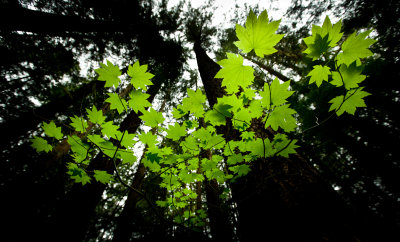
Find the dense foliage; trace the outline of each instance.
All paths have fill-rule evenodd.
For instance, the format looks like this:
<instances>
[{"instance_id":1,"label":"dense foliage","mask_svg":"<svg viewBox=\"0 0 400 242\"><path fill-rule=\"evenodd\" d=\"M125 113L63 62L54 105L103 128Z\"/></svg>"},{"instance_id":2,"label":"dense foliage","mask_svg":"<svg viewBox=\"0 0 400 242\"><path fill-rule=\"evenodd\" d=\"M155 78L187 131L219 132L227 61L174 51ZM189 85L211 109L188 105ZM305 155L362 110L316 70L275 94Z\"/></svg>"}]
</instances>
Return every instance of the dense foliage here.
<instances>
[{"instance_id":1,"label":"dense foliage","mask_svg":"<svg viewBox=\"0 0 400 242\"><path fill-rule=\"evenodd\" d=\"M95 180L104 184L120 182L144 198L158 214L158 210L145 192L132 187L122 180L118 170L121 162L130 166L139 161L152 173L161 178L160 187L166 189L165 197L160 197L155 203L164 209L164 216L180 226L182 224L190 228L203 228L207 223L207 213L198 202L202 203L201 194L195 187L198 182L215 179L220 185L229 188L229 184L234 183L239 177L246 176L252 168L253 162L279 156L289 158L298 148L296 136L301 136L297 112L292 108L288 98L295 92L291 90L290 81L281 82L276 78L271 82L265 82L261 91L254 88L254 67L244 65L244 55L254 50L255 54L261 58L277 51L274 47L285 35L276 33L280 21L269 21L267 12L263 11L258 17L250 10L245 26L235 25L238 41L234 43L239 49L240 53L226 53L227 58L217 62L223 68L214 76L221 79L225 94L211 108L206 101L206 97L201 89L187 89L187 95L172 112L175 120L166 124L161 111L156 111L148 100L147 89L153 84L151 79L155 76L147 71L148 65L140 65L138 60L126 70L129 82L121 80L122 73L119 67L108 61L97 70L98 80L105 81L105 87L110 91L105 101L117 116L123 116L133 110L150 129L146 132L129 133L118 126L118 121L109 118L105 111L93 105L91 109L86 109L86 114L81 113L69 118L71 123L44 122L42 126L45 135L37 136L32 139L32 146L38 151L49 152L65 139L71 147L70 153L72 160L67 163L68 173L75 182L84 185ZM335 115L340 116L345 112L354 115L358 108L365 107L364 98L369 95L360 85L367 77L362 74L364 67L363 60L373 55L369 48L376 41L367 37L372 30L352 34L343 38L341 21L333 25L327 16L322 26L313 26L312 35L304 39L307 48L304 52L312 61L312 70L308 73L310 86L317 88L327 81L341 93L330 100L331 105L329 111L335 111L327 119ZM115 175L104 170L88 169L91 161L98 154L112 158ZM133 149L137 141L146 146L143 159L136 159ZM234 139L226 137L219 131L230 125L236 134ZM226 188L221 198L228 199L231 191ZM273 133L273 138L266 135L267 130ZM60 124L66 127L62 133ZM261 128L254 127L261 124Z\"/></svg>"}]
</instances>

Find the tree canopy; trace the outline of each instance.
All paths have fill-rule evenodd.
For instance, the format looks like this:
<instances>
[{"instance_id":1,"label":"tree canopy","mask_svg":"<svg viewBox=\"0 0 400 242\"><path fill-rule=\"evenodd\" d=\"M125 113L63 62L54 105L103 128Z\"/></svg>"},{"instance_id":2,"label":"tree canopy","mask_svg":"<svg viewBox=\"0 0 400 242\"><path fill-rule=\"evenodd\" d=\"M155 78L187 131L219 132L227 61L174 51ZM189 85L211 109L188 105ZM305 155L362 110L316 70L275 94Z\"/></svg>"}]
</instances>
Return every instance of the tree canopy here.
<instances>
[{"instance_id":1,"label":"tree canopy","mask_svg":"<svg viewBox=\"0 0 400 242\"><path fill-rule=\"evenodd\" d=\"M167 7L168 2L107 2L9 1L2 3L1 50L7 58L1 62L3 86L1 126L4 134L2 141L2 189L6 195L8 239L40 238L47 240L65 239L73 241L112 240L116 241L147 240L251 241L263 236L271 240L375 240L397 236L398 212L398 120L395 112L399 105L396 63L399 43L392 39L399 31L397 24L388 22L385 14L399 8L392 1L389 8L376 2L359 0L304 6L302 2L294 1L288 11L292 25L286 26L270 17L266 10L247 10L245 19L237 19L230 29L219 30L211 26L212 13L180 3L174 8ZM331 21L329 16L316 23L325 10L343 11L342 20ZM297 22L306 11L315 12L301 28ZM80 67L85 56L91 76L83 76ZM196 70L185 63L193 52L197 62ZM30 233L18 233L21 223ZM219 47L215 49L214 34L218 35ZM58 25L43 24L52 21Z\"/></svg>"}]
</instances>

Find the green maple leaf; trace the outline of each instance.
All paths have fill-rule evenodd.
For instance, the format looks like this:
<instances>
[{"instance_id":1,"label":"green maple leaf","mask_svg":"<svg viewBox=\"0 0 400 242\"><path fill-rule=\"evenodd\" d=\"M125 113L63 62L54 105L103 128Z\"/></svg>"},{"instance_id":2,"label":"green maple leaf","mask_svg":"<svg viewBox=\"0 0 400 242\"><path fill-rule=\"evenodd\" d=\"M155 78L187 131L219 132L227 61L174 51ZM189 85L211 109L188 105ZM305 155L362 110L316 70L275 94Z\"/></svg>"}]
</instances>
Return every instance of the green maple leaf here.
<instances>
[{"instance_id":1,"label":"green maple leaf","mask_svg":"<svg viewBox=\"0 0 400 242\"><path fill-rule=\"evenodd\" d=\"M225 116L227 117L231 117L231 116L230 112L238 110L238 109L243 107L243 103L242 100L238 99L236 95L225 95L221 98L217 98L217 102L218 104L222 104L229 105L229 106L225 106L228 107L230 106L230 110ZM224 108L220 108L222 112L223 110L224 112ZM243 90L248 90L248 88L247 88ZM216 108L216 106L213 107Z\"/></svg>"},{"instance_id":2,"label":"green maple leaf","mask_svg":"<svg viewBox=\"0 0 400 242\"><path fill-rule=\"evenodd\" d=\"M98 146L104 154L111 158L115 158L116 156L118 159L118 153L116 153L117 149L117 147L113 145L114 144L110 141L102 139L104 140L99 143L97 143Z\"/></svg>"},{"instance_id":3,"label":"green maple leaf","mask_svg":"<svg viewBox=\"0 0 400 242\"><path fill-rule=\"evenodd\" d=\"M229 166L229 170L233 171L236 174L240 177L240 176L244 176L248 174L251 170L249 166L247 164L243 164L241 165L230 167Z\"/></svg>"},{"instance_id":4,"label":"green maple leaf","mask_svg":"<svg viewBox=\"0 0 400 242\"><path fill-rule=\"evenodd\" d=\"M344 81L345 89L349 90L353 88L357 88L359 83L365 80L366 76L361 74L363 70L363 66L358 66L357 67L356 62L354 62L348 67L344 64L340 65L339 72L332 72L332 79L334 79L330 82L332 85L339 86L337 87L342 86Z\"/></svg>"},{"instance_id":5,"label":"green maple leaf","mask_svg":"<svg viewBox=\"0 0 400 242\"><path fill-rule=\"evenodd\" d=\"M170 125L168 127L167 133L168 133L166 137L171 139L175 141L179 140L179 138L187 134L185 126L181 126L177 123L176 122L174 126Z\"/></svg>"},{"instance_id":6,"label":"green maple leaf","mask_svg":"<svg viewBox=\"0 0 400 242\"><path fill-rule=\"evenodd\" d=\"M189 184L195 181L196 177L195 174L190 173L186 170L182 170L179 175L179 177L182 181L184 183Z\"/></svg>"},{"instance_id":7,"label":"green maple leaf","mask_svg":"<svg viewBox=\"0 0 400 242\"><path fill-rule=\"evenodd\" d=\"M149 168L150 171L155 172L159 172L161 168L161 167L157 162L153 162L149 160L146 157L144 160L143 158L143 163L145 167Z\"/></svg>"},{"instance_id":8,"label":"green maple leaf","mask_svg":"<svg viewBox=\"0 0 400 242\"><path fill-rule=\"evenodd\" d=\"M138 111L144 112L146 107L150 107L151 105L151 103L147 100L150 96L150 94L144 93L140 90L134 90L128 95L130 96L130 100L128 102L130 107L137 113L138 113Z\"/></svg>"},{"instance_id":9,"label":"green maple leaf","mask_svg":"<svg viewBox=\"0 0 400 242\"><path fill-rule=\"evenodd\" d=\"M110 122L103 123L101 127L102 127L102 129L101 131L103 135L105 135L110 138L113 137L113 138L118 135L118 129L119 127L113 124L113 121L108 121Z\"/></svg>"},{"instance_id":10,"label":"green maple leaf","mask_svg":"<svg viewBox=\"0 0 400 242\"><path fill-rule=\"evenodd\" d=\"M362 91L363 88L359 88L348 92L345 99L343 95L336 97L329 101L329 103L333 103L332 104L329 110L330 111L335 110L337 115L339 116L346 112L350 114L354 115L355 112L357 107L366 107L366 105L363 99L365 97L372 94L367 93L369 92Z\"/></svg>"},{"instance_id":11,"label":"green maple leaf","mask_svg":"<svg viewBox=\"0 0 400 242\"><path fill-rule=\"evenodd\" d=\"M275 155L279 155L288 158L289 156L289 154L294 154L297 152L294 150L300 146L296 145L297 140L294 140L290 141L285 134L276 134L272 143L272 144L275 149L277 153L273 154Z\"/></svg>"},{"instance_id":12,"label":"green maple leaf","mask_svg":"<svg viewBox=\"0 0 400 242\"><path fill-rule=\"evenodd\" d=\"M202 144L206 144L211 138L212 137L212 133L207 129L203 127L201 127L201 128L193 132L193 136L197 138L201 141Z\"/></svg>"},{"instance_id":13,"label":"green maple leaf","mask_svg":"<svg viewBox=\"0 0 400 242\"><path fill-rule=\"evenodd\" d=\"M314 82L316 82L316 84L318 87L322 84L323 80L328 81L328 75L331 75L330 68L326 66L316 65L312 68L314 69L306 76L311 76L309 83L310 84Z\"/></svg>"},{"instance_id":14,"label":"green maple leaf","mask_svg":"<svg viewBox=\"0 0 400 242\"><path fill-rule=\"evenodd\" d=\"M69 174L71 178L72 179L73 179L75 183L82 183L82 185L85 185L86 183L90 183L91 179L89 175L83 169L79 168L76 164L70 163L68 165L68 169L67 174Z\"/></svg>"},{"instance_id":15,"label":"green maple leaf","mask_svg":"<svg viewBox=\"0 0 400 242\"><path fill-rule=\"evenodd\" d=\"M157 142L157 136L152 134L151 132L146 132L148 133L142 132L139 136L139 140L144 144L148 145L150 147L154 146Z\"/></svg>"},{"instance_id":16,"label":"green maple leaf","mask_svg":"<svg viewBox=\"0 0 400 242\"><path fill-rule=\"evenodd\" d=\"M228 104L220 103L218 103L214 105L213 110L214 110L220 114L225 117L232 117L232 113L231 115L230 111L232 108L232 106Z\"/></svg>"},{"instance_id":17,"label":"green maple leaf","mask_svg":"<svg viewBox=\"0 0 400 242\"><path fill-rule=\"evenodd\" d=\"M157 206L162 207L168 207L169 205L167 201L163 201L157 200L159 201L156 201Z\"/></svg>"},{"instance_id":18,"label":"green maple leaf","mask_svg":"<svg viewBox=\"0 0 400 242\"><path fill-rule=\"evenodd\" d=\"M86 132L86 128L88 128L88 125L86 120L75 115L74 117L70 117L70 118L72 122L70 125L75 128L75 130L82 133Z\"/></svg>"},{"instance_id":19,"label":"green maple leaf","mask_svg":"<svg viewBox=\"0 0 400 242\"><path fill-rule=\"evenodd\" d=\"M86 109L87 113L88 113L88 117L90 122L99 124L100 125L104 123L105 119L105 116L104 118L102 110L97 110L96 106L94 106L93 105L92 110Z\"/></svg>"},{"instance_id":20,"label":"green maple leaf","mask_svg":"<svg viewBox=\"0 0 400 242\"><path fill-rule=\"evenodd\" d=\"M317 34L315 38L314 37L313 42L310 43L308 39L305 38L304 40L308 47L304 52L308 55L306 56L312 58L313 61L319 59L322 54L326 52L327 52L330 47L330 44L329 37L327 34L326 36L322 38L321 35Z\"/></svg>"},{"instance_id":21,"label":"green maple leaf","mask_svg":"<svg viewBox=\"0 0 400 242\"><path fill-rule=\"evenodd\" d=\"M121 145L127 148L129 147L133 147L136 142L137 141L133 140L136 136L136 134L131 134L126 131L125 132L123 138L122 137L122 133L121 132L117 132L116 139L121 141Z\"/></svg>"},{"instance_id":22,"label":"green maple leaf","mask_svg":"<svg viewBox=\"0 0 400 242\"><path fill-rule=\"evenodd\" d=\"M268 128L270 125L273 130L277 131L280 126L284 131L289 132L294 131L297 126L295 118L292 116L297 112L289 107L289 105L284 105L282 106L276 107L270 114L265 124L265 128Z\"/></svg>"},{"instance_id":23,"label":"green maple leaf","mask_svg":"<svg viewBox=\"0 0 400 242\"><path fill-rule=\"evenodd\" d=\"M106 93L110 96L104 101L110 103L110 109L117 109L117 110L119 114L123 113L126 109L127 105L128 106L126 101L119 96L118 94L114 93Z\"/></svg>"},{"instance_id":24,"label":"green maple leaf","mask_svg":"<svg viewBox=\"0 0 400 242\"><path fill-rule=\"evenodd\" d=\"M226 117L232 117L230 111L232 108L232 106L231 105L218 102L219 103L215 104L213 109L206 112L204 120L207 122L209 121L213 126L225 125L226 123Z\"/></svg>"},{"instance_id":25,"label":"green maple leaf","mask_svg":"<svg viewBox=\"0 0 400 242\"><path fill-rule=\"evenodd\" d=\"M126 164L133 165L135 161L136 162L137 159L133 152L129 150L119 150L118 152L118 156L122 159L123 163L124 164Z\"/></svg>"},{"instance_id":26,"label":"green maple leaf","mask_svg":"<svg viewBox=\"0 0 400 242\"><path fill-rule=\"evenodd\" d=\"M219 169L217 168L218 160L216 159L212 159L210 160L206 158L203 158L201 161L201 166L203 170L203 171L207 172L205 171L212 171L214 169Z\"/></svg>"},{"instance_id":27,"label":"green maple leaf","mask_svg":"<svg viewBox=\"0 0 400 242\"><path fill-rule=\"evenodd\" d=\"M326 16L322 28L318 26L313 26L313 30L312 28L313 33L319 34L322 36L328 35L328 39L330 43L330 47L335 47L337 43L342 37L343 33L340 32L341 30L342 25L341 20L340 20L332 26L331 22L328 16Z\"/></svg>"},{"instance_id":28,"label":"green maple leaf","mask_svg":"<svg viewBox=\"0 0 400 242\"><path fill-rule=\"evenodd\" d=\"M188 159L188 164L189 164L187 168L189 169L187 170L197 170L199 166L199 162L198 158L194 158L189 160Z\"/></svg>"},{"instance_id":29,"label":"green maple leaf","mask_svg":"<svg viewBox=\"0 0 400 242\"><path fill-rule=\"evenodd\" d=\"M76 164L72 163L68 163L68 169L67 174L69 174L71 176L82 176L82 175L84 171L83 169L79 168Z\"/></svg>"},{"instance_id":30,"label":"green maple leaf","mask_svg":"<svg viewBox=\"0 0 400 242\"><path fill-rule=\"evenodd\" d=\"M172 190L176 188L181 187L181 183L179 181L178 177L173 175L172 176L168 174L162 174L161 176L163 179L162 183L159 185L162 187L164 187L169 190ZM168 197L170 198L167 198L169 204L170 203L172 202L172 197ZM155 164L157 163L152 163ZM149 163L151 163L150 161Z\"/></svg>"},{"instance_id":31,"label":"green maple leaf","mask_svg":"<svg viewBox=\"0 0 400 242\"><path fill-rule=\"evenodd\" d=\"M365 58L374 55L368 48L377 41L373 39L365 39L373 30L369 30L367 31L356 35L356 32L350 35L343 43L341 47L342 52L338 54L336 58L337 60L337 64L339 65L343 63L348 66L355 61L359 62L361 58Z\"/></svg>"},{"instance_id":32,"label":"green maple leaf","mask_svg":"<svg viewBox=\"0 0 400 242\"><path fill-rule=\"evenodd\" d=\"M218 149L222 148L225 144L225 139L221 136L223 135L214 135L209 138L205 140L206 144L203 148L205 149L209 149L213 148Z\"/></svg>"},{"instance_id":33,"label":"green maple leaf","mask_svg":"<svg viewBox=\"0 0 400 242\"><path fill-rule=\"evenodd\" d=\"M233 154L228 157L227 162L228 165L235 165L235 164L243 162L244 159L242 154L238 153L240 154Z\"/></svg>"},{"instance_id":34,"label":"green maple leaf","mask_svg":"<svg viewBox=\"0 0 400 242\"><path fill-rule=\"evenodd\" d=\"M236 128L240 130L246 130L250 125L253 116L249 109L243 108L238 111L239 112L234 113L234 118L233 122L235 127Z\"/></svg>"},{"instance_id":35,"label":"green maple leaf","mask_svg":"<svg viewBox=\"0 0 400 242\"><path fill-rule=\"evenodd\" d=\"M236 33L239 40L234 43L237 47L241 49L245 53L247 53L254 49L256 55L262 58L266 55L268 55L276 52L277 50L273 47L282 39L283 35L275 33L279 26L280 20L278 21L269 22L268 15L265 9L258 18L251 10L246 21L246 28L240 25L236 24Z\"/></svg>"},{"instance_id":36,"label":"green maple leaf","mask_svg":"<svg viewBox=\"0 0 400 242\"><path fill-rule=\"evenodd\" d=\"M59 139L58 140L63 138L63 135L61 131L61 127L57 127L53 121L52 121L48 123L44 122L43 123L42 127L47 136L57 138L55 139Z\"/></svg>"},{"instance_id":37,"label":"green maple leaf","mask_svg":"<svg viewBox=\"0 0 400 242\"><path fill-rule=\"evenodd\" d=\"M85 160L88 155L88 152L90 148L90 146L82 141L78 136L74 135L70 136L68 136L67 142L71 145L71 149L74 154L73 156L76 162L79 163Z\"/></svg>"},{"instance_id":38,"label":"green maple leaf","mask_svg":"<svg viewBox=\"0 0 400 242\"><path fill-rule=\"evenodd\" d=\"M258 118L262 116L264 112L262 105L261 100L257 99L255 99L251 101L249 106L248 109L250 112L252 118Z\"/></svg>"},{"instance_id":39,"label":"green maple leaf","mask_svg":"<svg viewBox=\"0 0 400 242\"><path fill-rule=\"evenodd\" d=\"M206 172L206 176L210 179L215 179L220 183L224 183L225 181L226 176L225 175L224 171L223 171L219 169L214 169L210 172Z\"/></svg>"},{"instance_id":40,"label":"green maple leaf","mask_svg":"<svg viewBox=\"0 0 400 242\"><path fill-rule=\"evenodd\" d=\"M33 147L38 152L45 151L47 153L51 151L52 150L52 146L44 139L40 137L35 136L33 139L30 139L31 143L32 141L31 147Z\"/></svg>"},{"instance_id":41,"label":"green maple leaf","mask_svg":"<svg viewBox=\"0 0 400 242\"><path fill-rule=\"evenodd\" d=\"M138 61L133 64L133 66L129 66L128 69L127 73L131 78L132 76L131 83L136 89L140 88L146 91L148 86L154 84L149 80L155 76L147 71L148 66L146 65L140 65Z\"/></svg>"},{"instance_id":42,"label":"green maple leaf","mask_svg":"<svg viewBox=\"0 0 400 242\"><path fill-rule=\"evenodd\" d=\"M312 30L312 36L303 39L308 47L304 52L309 57L316 61L320 56L331 48L336 46L337 42L342 38L343 33L340 33L341 27L341 21L332 26L330 19L326 16L322 27L313 25Z\"/></svg>"},{"instance_id":43,"label":"green maple leaf","mask_svg":"<svg viewBox=\"0 0 400 242\"><path fill-rule=\"evenodd\" d=\"M272 104L273 105L277 106L283 104L288 100L285 100L295 92L293 91L289 91L288 88L290 84L290 81L287 81L281 84L277 78L275 78L270 87L266 82L264 85L264 91L260 92L260 96L262 97L261 103L262 101L262 106L268 109L271 109Z\"/></svg>"},{"instance_id":44,"label":"green maple leaf","mask_svg":"<svg viewBox=\"0 0 400 242\"><path fill-rule=\"evenodd\" d=\"M110 87L115 86L113 87L117 88L120 82L119 75L120 77L121 73L118 66L114 66L111 62L107 60L107 65L105 65L102 63L100 63L101 68L95 70L99 75L98 80L105 81L106 81L105 87Z\"/></svg>"},{"instance_id":45,"label":"green maple leaf","mask_svg":"<svg viewBox=\"0 0 400 242\"><path fill-rule=\"evenodd\" d=\"M242 140L247 141L253 140L255 135L255 133L251 131L246 131L241 133Z\"/></svg>"},{"instance_id":46,"label":"green maple leaf","mask_svg":"<svg viewBox=\"0 0 400 242\"><path fill-rule=\"evenodd\" d=\"M184 124L187 129L191 129L196 128L199 126L198 122L195 120L186 120L185 119Z\"/></svg>"},{"instance_id":47,"label":"green maple leaf","mask_svg":"<svg viewBox=\"0 0 400 242\"><path fill-rule=\"evenodd\" d=\"M89 141L93 143L106 155L111 158L114 158L115 152L117 150L117 146L116 148L111 141L103 139L100 135L93 135L89 134L88 137ZM117 155L116 155L117 157L119 156Z\"/></svg>"},{"instance_id":48,"label":"green maple leaf","mask_svg":"<svg viewBox=\"0 0 400 242\"><path fill-rule=\"evenodd\" d=\"M233 155L235 151L235 148L239 146L238 145L239 141L234 141L230 140L232 141L226 142L224 149L224 155L227 156ZM244 151L245 152L248 150Z\"/></svg>"},{"instance_id":49,"label":"green maple leaf","mask_svg":"<svg viewBox=\"0 0 400 242\"><path fill-rule=\"evenodd\" d=\"M149 109L151 110L143 112L143 116L142 114L139 118L143 120L145 123L145 125L152 127L157 127L159 123L160 124L163 123L165 119L164 118L161 112L158 112L152 108Z\"/></svg>"},{"instance_id":50,"label":"green maple leaf","mask_svg":"<svg viewBox=\"0 0 400 242\"><path fill-rule=\"evenodd\" d=\"M274 151L274 150L269 139L267 138L263 140L259 138L256 139L248 142L247 141L245 149L242 148L241 150L244 151L250 151L253 156L260 158L264 158L264 153L265 155L265 157L269 157L273 155Z\"/></svg>"},{"instance_id":51,"label":"green maple leaf","mask_svg":"<svg viewBox=\"0 0 400 242\"><path fill-rule=\"evenodd\" d=\"M96 145L103 153L112 158L113 158L114 154L115 154L116 148L110 141L104 139L98 135L88 135L88 140Z\"/></svg>"},{"instance_id":52,"label":"green maple leaf","mask_svg":"<svg viewBox=\"0 0 400 242\"><path fill-rule=\"evenodd\" d=\"M181 146L183 151L186 152L188 152L194 154L194 155L199 153L199 148L197 140L192 136L187 136L184 141L180 143L180 147Z\"/></svg>"},{"instance_id":53,"label":"green maple leaf","mask_svg":"<svg viewBox=\"0 0 400 242\"><path fill-rule=\"evenodd\" d=\"M193 115L199 118L203 116L205 112L204 109L203 104L205 103L206 97L201 91L200 88L196 91L189 89L187 89L188 97L184 98L182 101L182 109L184 113L189 112L193 113Z\"/></svg>"},{"instance_id":54,"label":"green maple leaf","mask_svg":"<svg viewBox=\"0 0 400 242\"><path fill-rule=\"evenodd\" d=\"M96 180L96 181L100 182L104 184L106 184L113 180L113 175L110 174L105 171L101 170L94 170L94 174L93 176Z\"/></svg>"},{"instance_id":55,"label":"green maple leaf","mask_svg":"<svg viewBox=\"0 0 400 242\"><path fill-rule=\"evenodd\" d=\"M204 120L207 122L211 122L209 123L214 126L225 125L226 123L226 117L220 113L214 110L210 110L206 112Z\"/></svg>"},{"instance_id":56,"label":"green maple leaf","mask_svg":"<svg viewBox=\"0 0 400 242\"><path fill-rule=\"evenodd\" d=\"M244 88L244 91L240 93L240 99L242 99L242 105L246 105L251 101L252 101L255 96L255 90L250 88L246 88L245 90ZM234 96L236 97L236 95L231 95Z\"/></svg>"},{"instance_id":57,"label":"green maple leaf","mask_svg":"<svg viewBox=\"0 0 400 242\"><path fill-rule=\"evenodd\" d=\"M232 53L227 53L228 59L224 59L218 62L223 68L219 70L215 77L216 78L223 78L222 82L222 86L226 86L226 90L228 94L231 93L235 93L239 91L239 87L242 87L243 89L247 89L247 87L253 83L254 77L253 73L254 69L250 66L243 66L243 57Z\"/></svg>"},{"instance_id":58,"label":"green maple leaf","mask_svg":"<svg viewBox=\"0 0 400 242\"><path fill-rule=\"evenodd\" d=\"M174 106L172 113L174 118L177 119L181 118L182 117L187 114L187 111L184 111L182 105L178 105L176 109Z\"/></svg>"},{"instance_id":59,"label":"green maple leaf","mask_svg":"<svg viewBox=\"0 0 400 242\"><path fill-rule=\"evenodd\" d=\"M86 174L88 173L83 173L83 175L81 176L74 177L74 176L70 178L73 178L75 181L75 183L82 183L80 184L84 185L88 183L90 183L91 179L89 175Z\"/></svg>"},{"instance_id":60,"label":"green maple leaf","mask_svg":"<svg viewBox=\"0 0 400 242\"><path fill-rule=\"evenodd\" d=\"M158 155L157 153L147 152L146 155L146 159L154 163L155 161L158 165L159 164L161 159L163 158L159 156Z\"/></svg>"},{"instance_id":61,"label":"green maple leaf","mask_svg":"<svg viewBox=\"0 0 400 242\"><path fill-rule=\"evenodd\" d=\"M137 141L133 140L136 136L136 134L132 134L125 132L125 134L121 142L121 145L127 148L129 147L133 147L136 142Z\"/></svg>"}]
</instances>

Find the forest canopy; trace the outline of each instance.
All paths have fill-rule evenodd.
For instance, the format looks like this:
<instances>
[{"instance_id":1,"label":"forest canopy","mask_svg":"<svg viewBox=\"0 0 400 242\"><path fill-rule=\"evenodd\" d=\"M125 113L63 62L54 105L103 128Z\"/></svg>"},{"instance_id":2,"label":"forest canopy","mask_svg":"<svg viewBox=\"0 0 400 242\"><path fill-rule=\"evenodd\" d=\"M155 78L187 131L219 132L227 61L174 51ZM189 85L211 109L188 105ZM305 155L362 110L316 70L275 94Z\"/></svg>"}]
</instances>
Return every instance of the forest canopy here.
<instances>
[{"instance_id":1,"label":"forest canopy","mask_svg":"<svg viewBox=\"0 0 400 242\"><path fill-rule=\"evenodd\" d=\"M127 2L115 0L110 8L105 2L83 2L9 1L2 3L1 50L6 58L1 62L2 94L1 108L2 148L2 189L8 211L7 240L39 238L46 240L94 241L171 240L251 241L261 236L267 239L283 241L337 240L341 241L378 240L399 237L398 148L398 120L394 112L399 107L398 65L398 43L391 38L399 33L398 24L386 21L386 14L399 9L399 4L392 2L387 5L373 1L347 1L323 3L293 1L282 21L272 19L266 10L255 8L236 11L235 24L223 30L212 26L212 4L196 9L184 1L171 8L166 1ZM100 65L82 76L78 59L83 57ZM318 23L325 10L333 10L343 18L334 22L329 15ZM300 20L304 13L315 9L307 24ZM42 24L53 20L60 28ZM190 58L195 58L197 66L187 65Z\"/></svg>"}]
</instances>

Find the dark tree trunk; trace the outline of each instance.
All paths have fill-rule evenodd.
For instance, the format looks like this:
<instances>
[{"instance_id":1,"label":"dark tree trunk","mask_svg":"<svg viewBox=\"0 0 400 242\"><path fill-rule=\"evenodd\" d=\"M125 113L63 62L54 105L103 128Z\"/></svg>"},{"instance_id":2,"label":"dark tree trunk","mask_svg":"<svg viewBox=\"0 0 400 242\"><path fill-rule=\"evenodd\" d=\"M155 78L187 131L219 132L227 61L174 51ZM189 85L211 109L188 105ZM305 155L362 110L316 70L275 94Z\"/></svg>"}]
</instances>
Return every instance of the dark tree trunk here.
<instances>
[{"instance_id":1,"label":"dark tree trunk","mask_svg":"<svg viewBox=\"0 0 400 242\"><path fill-rule=\"evenodd\" d=\"M223 97L226 93L221 86L222 80L214 78L217 72L221 69L219 65L212 60L201 46L201 43L195 41L194 45L194 49L196 56L197 63L200 74L205 90L206 94L210 107L213 107L217 102L217 98Z\"/></svg>"},{"instance_id":2,"label":"dark tree trunk","mask_svg":"<svg viewBox=\"0 0 400 242\"><path fill-rule=\"evenodd\" d=\"M228 211L228 207L226 207L220 197L221 192L218 184L215 179L211 180L206 179L203 184L205 187L208 211L208 215L210 220L210 227L213 240L218 241L231 241L233 238L233 230ZM198 42L197 41L194 45L195 52L199 70L203 83L208 101L211 107L216 103L218 97L222 97L225 93L221 86L221 80L215 79L213 78L220 68L220 66L213 61L212 61ZM211 159L211 152L208 150L204 152L209 156L206 158ZM202 120L199 123L204 124Z\"/></svg>"},{"instance_id":3,"label":"dark tree trunk","mask_svg":"<svg viewBox=\"0 0 400 242\"><path fill-rule=\"evenodd\" d=\"M238 234L240 241L256 241L260 240L281 241L357 241L350 226L352 217L343 202L333 190L318 174L316 170L298 155L293 155L289 158L279 157L258 160L253 162L251 172L231 185L233 200L237 205L239 216L239 223ZM217 98L224 94L219 80L214 79L215 74L219 71L219 66L209 58L201 45L197 42L194 46L200 73L210 105L214 104ZM223 130L218 130L227 140L238 138L228 124ZM270 136L274 136L272 132L263 129L264 135L268 132Z\"/></svg>"},{"instance_id":4,"label":"dark tree trunk","mask_svg":"<svg viewBox=\"0 0 400 242\"><path fill-rule=\"evenodd\" d=\"M293 155L288 158L278 157L265 160L261 159L254 162L251 172L231 185L234 200L237 204L239 215L239 238L243 241L252 241L261 237L273 241L357 241L349 225L351 216L346 215L351 213L330 186L321 179L314 168L298 155Z\"/></svg>"},{"instance_id":5,"label":"dark tree trunk","mask_svg":"<svg viewBox=\"0 0 400 242\"><path fill-rule=\"evenodd\" d=\"M133 222L135 214L137 202L142 198L138 193L131 189L130 188L127 199L124 205L124 207L116 222L116 228L113 233L113 241L128 241L131 239L133 230ZM145 167L141 161L137 168L131 187L137 190L140 190L145 174Z\"/></svg>"},{"instance_id":6,"label":"dark tree trunk","mask_svg":"<svg viewBox=\"0 0 400 242\"><path fill-rule=\"evenodd\" d=\"M123 32L128 30L125 22L119 22L102 20L98 20L87 18L83 18L79 16L70 16L43 12L24 8L21 6L11 6L3 5L0 9L0 30L11 31L23 31L47 34L50 35L65 35L66 32L77 32L81 33L98 32ZM132 16L135 16L134 9L130 9ZM130 28L133 29L133 24Z\"/></svg>"},{"instance_id":7,"label":"dark tree trunk","mask_svg":"<svg viewBox=\"0 0 400 242\"><path fill-rule=\"evenodd\" d=\"M0 129L6 131L3 135L3 137L0 142L1 142L0 147L5 147L10 144L11 141L20 140L21 136L25 137L28 131L34 130L42 121L51 120L55 118L56 113L64 113L67 108L75 104L95 90L99 92L103 90L105 82L101 81L93 81L89 83L84 85L75 91L71 92L52 100L50 102L28 112L24 112L16 119L0 124Z\"/></svg>"},{"instance_id":8,"label":"dark tree trunk","mask_svg":"<svg viewBox=\"0 0 400 242\"><path fill-rule=\"evenodd\" d=\"M213 241L233 241L233 228L229 214L229 206L222 201L220 197L222 193L218 183L215 179L209 180L205 179L204 183L205 191L206 191L207 207L208 216L210 220L210 225L211 233Z\"/></svg>"}]
</instances>

